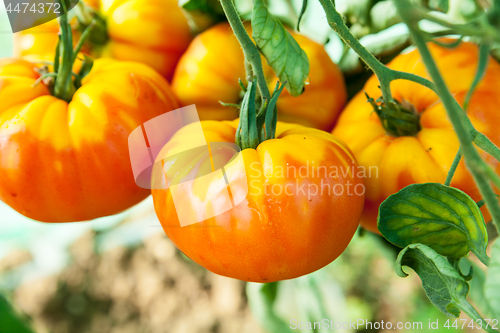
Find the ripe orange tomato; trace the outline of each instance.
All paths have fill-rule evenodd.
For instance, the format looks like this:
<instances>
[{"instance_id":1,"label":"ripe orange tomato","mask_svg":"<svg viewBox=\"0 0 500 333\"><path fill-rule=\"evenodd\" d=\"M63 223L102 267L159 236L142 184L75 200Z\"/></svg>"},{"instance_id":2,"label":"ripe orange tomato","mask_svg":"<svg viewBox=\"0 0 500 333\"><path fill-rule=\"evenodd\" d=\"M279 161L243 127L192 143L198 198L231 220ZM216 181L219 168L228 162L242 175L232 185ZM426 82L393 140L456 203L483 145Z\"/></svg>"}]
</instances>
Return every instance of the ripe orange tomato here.
<instances>
[{"instance_id":1,"label":"ripe orange tomato","mask_svg":"<svg viewBox=\"0 0 500 333\"><path fill-rule=\"evenodd\" d=\"M147 197L150 192L140 188L135 184L128 152L128 135L137 127L146 121L178 107L167 81L154 70L143 64L128 62L120 62L110 59L98 59L69 103L52 96L47 86L42 82L33 87L39 75L34 65L24 60L2 59L0 63L0 150L0 199L23 215L44 222L67 222L88 220L117 213L137 203Z\"/></svg>"},{"instance_id":2,"label":"ripe orange tomato","mask_svg":"<svg viewBox=\"0 0 500 333\"><path fill-rule=\"evenodd\" d=\"M372 231L377 232L377 218L379 205L390 195L413 183L437 182L443 184L459 147L459 141L448 118L444 107L437 95L425 87L409 81L400 80L392 82L391 88L394 98L401 103L414 107L420 116L420 131L411 136L393 137L385 131L363 92L359 93L347 106L341 115L333 133L346 143L352 150L361 166L373 171L365 180L366 188L366 202L361 222L362 226ZM463 42L455 50L438 46L432 43L428 45L450 90L459 103L463 103L474 78L478 62L478 48L474 44ZM485 76L475 92L467 111L470 118L476 129L488 136L496 145L500 145L500 138L498 130L500 123L500 114L497 109L500 102L500 65L491 57ZM399 55L388 66L393 69L413 73L423 77L429 77L418 52L414 50L406 54ZM454 176L451 186L461 189L477 201L482 198L471 176L462 160ZM377 78L372 77L363 88L371 98L378 99L381 95ZM500 174L500 163L482 151L482 155ZM489 214L484 206L482 210L488 222Z\"/></svg>"},{"instance_id":3,"label":"ripe orange tomato","mask_svg":"<svg viewBox=\"0 0 500 333\"><path fill-rule=\"evenodd\" d=\"M172 83L173 89L183 105L195 104L202 120L231 120L239 117L237 108L222 106L219 101L227 103L239 103L241 99L241 89L238 83L238 79L245 80L244 57L240 46L228 23L222 23L207 30L195 38L179 62ZM292 34L309 58L310 66L309 84L305 88L305 92L297 97L293 97L284 89L277 103L280 121L296 123L325 130L331 130L338 115L345 104L347 97L346 89L342 73L339 69L331 60L322 45L316 43L301 35L293 33ZM263 63L271 92L275 86L277 79L263 57Z\"/></svg>"},{"instance_id":4,"label":"ripe orange tomato","mask_svg":"<svg viewBox=\"0 0 500 333\"><path fill-rule=\"evenodd\" d=\"M247 184L248 191L238 204L234 198L242 193L242 188L231 186L219 188L215 185L223 176L213 176L208 184L214 200L196 208L197 212L211 209L224 203L224 195L230 187L233 202L233 208L217 216L205 219L201 222L181 227L179 216L176 211L171 189L157 189L152 191L156 212L165 232L178 248L191 259L214 273L246 281L269 282L293 278L310 273L332 262L344 251L356 231L364 200L364 188L362 179L356 171L357 167L356 161L347 147L332 135L322 131L297 125L278 122L275 139L264 141L255 149L246 149L241 152L242 162L245 172L238 172L228 167L226 171L233 184ZM234 144L237 122L201 121L206 142L226 142ZM202 169L210 166L212 160L223 160L223 164L232 158L211 146L211 155L193 154L185 172L180 170L178 178L202 175ZM166 146L166 151L182 151L182 144L193 136L197 125L193 124L180 129ZM205 194L196 195L194 186L186 185L184 194L202 202ZM164 161L162 171L168 180L167 171L171 164Z\"/></svg>"},{"instance_id":5,"label":"ripe orange tomato","mask_svg":"<svg viewBox=\"0 0 500 333\"><path fill-rule=\"evenodd\" d=\"M104 19L106 27L102 37L108 41L103 45L86 45L87 49L83 51L94 57L109 57L120 60L141 62L151 66L170 81L179 58L188 46L192 38L188 24L178 5L177 0L101 0L100 3L90 3L97 8L98 14ZM15 56L28 56L45 59L52 58L58 39L59 28L57 22L53 20L40 26L15 34L14 42ZM79 34L75 33L74 39L76 40Z\"/></svg>"}]
</instances>

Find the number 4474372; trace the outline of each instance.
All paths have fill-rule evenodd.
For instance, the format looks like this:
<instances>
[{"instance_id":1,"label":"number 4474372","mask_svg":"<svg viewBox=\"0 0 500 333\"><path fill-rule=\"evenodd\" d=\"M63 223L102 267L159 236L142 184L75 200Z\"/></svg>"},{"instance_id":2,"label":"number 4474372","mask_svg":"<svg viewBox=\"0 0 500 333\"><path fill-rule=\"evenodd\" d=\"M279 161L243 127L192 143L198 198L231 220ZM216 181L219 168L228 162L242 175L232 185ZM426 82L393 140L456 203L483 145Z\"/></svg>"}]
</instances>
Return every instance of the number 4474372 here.
<instances>
[{"instance_id":1,"label":"number 4474372","mask_svg":"<svg viewBox=\"0 0 500 333\"><path fill-rule=\"evenodd\" d=\"M42 14L43 13L51 14L50 13L60 14L60 3L17 3L13 9L12 7L12 3L9 3L6 8L6 11L9 13L15 12L20 13L29 13L29 12Z\"/></svg>"},{"instance_id":2,"label":"number 4474372","mask_svg":"<svg viewBox=\"0 0 500 333\"><path fill-rule=\"evenodd\" d=\"M456 319L453 321L449 319L448 319L444 325L444 327L449 329L453 328L458 329L460 328L463 329L466 327L468 327L472 329L482 329L482 328L486 329L490 327L493 329L498 329L498 325L499 321L496 319L485 319L484 322L480 320L476 320L476 321L469 319Z\"/></svg>"}]
</instances>

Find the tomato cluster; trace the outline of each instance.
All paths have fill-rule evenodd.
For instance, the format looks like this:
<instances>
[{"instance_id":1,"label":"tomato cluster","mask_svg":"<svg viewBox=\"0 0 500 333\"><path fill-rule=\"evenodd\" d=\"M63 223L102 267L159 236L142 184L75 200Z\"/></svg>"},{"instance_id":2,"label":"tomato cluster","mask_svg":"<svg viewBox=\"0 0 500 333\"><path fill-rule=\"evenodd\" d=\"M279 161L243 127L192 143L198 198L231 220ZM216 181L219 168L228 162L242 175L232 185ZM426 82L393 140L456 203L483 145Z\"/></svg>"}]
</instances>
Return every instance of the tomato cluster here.
<instances>
[{"instance_id":1,"label":"tomato cluster","mask_svg":"<svg viewBox=\"0 0 500 333\"><path fill-rule=\"evenodd\" d=\"M240 84L247 85L243 52L229 25L221 22L193 38L187 22L175 0L87 0L84 7L101 21L99 29L80 51L97 59L90 68L85 60L77 64L36 65L32 61L53 60L60 28L55 20L15 35L16 59L0 59L0 199L25 216L42 222L65 222L82 221L115 214L132 206L152 193L156 212L166 234L188 257L213 272L247 281L268 282L293 278L315 271L336 259L347 247L360 221L363 227L375 232L379 205L389 196L412 183L443 182L459 147L459 142L437 95L425 87L409 81L394 81L391 87L393 96L400 105L418 113L418 130L407 135L396 135L384 127L365 94L376 100L381 94L376 77L370 78L362 90L346 106L347 94L342 72L331 60L323 46L295 32L290 33L309 57L310 71L303 95L295 97L285 90L277 101L278 120L275 137L240 152L242 172L227 168L233 180L247 184L242 199L235 204L236 190L224 182L227 175L213 176L206 184L213 200L209 201L191 185L184 185L178 193L198 201L198 212L212 212L229 197L234 207L221 214L208 214L201 222L186 226L181 223L171 188L145 190L135 184L127 146L130 133L149 120L181 106L196 104L205 141L234 144L238 129L239 105L243 97ZM477 46L465 41L453 50L433 44L428 44L456 100L462 103L474 77L478 61ZM466 110L475 127L500 146L498 127L500 115L495 109L499 103L500 65L491 58L486 73ZM205 176L215 161L229 166L235 157L214 148L210 152L188 155L183 169L172 174L172 164L167 160L161 160L161 176L180 183ZM426 77L427 73L416 50L398 56L389 64L390 68ZM451 184L479 201L480 194L462 161ZM196 123L181 128L164 148L164 153L179 152L200 126ZM263 65L270 91L278 80L270 66ZM71 34L75 40L81 36L84 22L73 20ZM59 73L64 65L84 74L73 77L70 69L66 78ZM483 157L500 173L500 164L484 153ZM58 92L62 86L68 95ZM223 106L220 101L234 105Z\"/></svg>"}]
</instances>

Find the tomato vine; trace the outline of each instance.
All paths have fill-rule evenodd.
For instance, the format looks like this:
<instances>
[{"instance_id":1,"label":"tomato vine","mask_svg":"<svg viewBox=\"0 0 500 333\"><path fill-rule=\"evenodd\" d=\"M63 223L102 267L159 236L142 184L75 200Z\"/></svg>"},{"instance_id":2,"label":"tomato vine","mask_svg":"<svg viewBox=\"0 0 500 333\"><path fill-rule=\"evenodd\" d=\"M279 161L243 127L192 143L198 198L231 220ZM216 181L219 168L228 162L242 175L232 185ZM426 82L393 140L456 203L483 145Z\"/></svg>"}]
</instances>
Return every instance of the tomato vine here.
<instances>
[{"instance_id":1,"label":"tomato vine","mask_svg":"<svg viewBox=\"0 0 500 333\"><path fill-rule=\"evenodd\" d=\"M415 15L415 8L408 0L395 1L401 16L409 28L412 36L422 56L424 62L434 82L428 80L419 76L390 69L364 48L361 44L352 34L345 24L342 16L336 9L331 0L319 0L325 11L329 24L346 43L353 49L375 74L379 80L384 100L389 104L394 103L390 88L390 83L395 80L409 80L420 84L436 92L442 100L459 138L466 163L469 167L491 213L497 229L500 230L500 207L496 196L489 181L494 182L496 186L500 188L500 178L480 156L473 144L474 143L500 161L500 149L493 144L489 139L475 129L462 108L449 92L443 79L433 59L425 42L424 34L418 27L418 23L424 15ZM467 26L459 26L458 32L471 35L478 34ZM456 168L456 164L449 172L451 178ZM454 29L456 25L446 24L449 28ZM497 38L493 33L489 32L488 36ZM432 18L437 24L442 20Z\"/></svg>"},{"instance_id":2,"label":"tomato vine","mask_svg":"<svg viewBox=\"0 0 500 333\"><path fill-rule=\"evenodd\" d=\"M78 57L80 51L96 24L96 20L94 20L86 27L79 40L73 50L73 39L72 30L68 18L69 14L65 2L61 1L61 6L63 10L64 14L59 17L59 22L61 31L60 38L56 51L54 63L54 73L49 73L40 78L43 78L51 76L55 77L55 82L53 82L53 87L52 92L54 96L66 101L71 101L72 97L76 90L81 85L81 81L85 75L89 72L92 66L92 61L86 57L78 74L73 73L73 66ZM76 79L73 81L73 76Z\"/></svg>"},{"instance_id":3,"label":"tomato vine","mask_svg":"<svg viewBox=\"0 0 500 333\"><path fill-rule=\"evenodd\" d=\"M268 87L264 73L260 53L257 47L251 39L246 30L234 5L233 0L221 0L221 4L232 29L234 33L241 45L244 53L247 71L247 77L251 78L255 75L257 81L257 85L261 94L261 96L269 101L271 98L271 94Z\"/></svg>"},{"instance_id":4,"label":"tomato vine","mask_svg":"<svg viewBox=\"0 0 500 333\"><path fill-rule=\"evenodd\" d=\"M500 177L481 156L478 148L500 161L500 148L474 127L466 112L476 88L482 80L488 66L490 48L493 42L500 42L500 34L490 21L490 13L468 24L453 24L420 10L409 0L394 1L399 16L407 26L431 79L391 69L369 52L352 33L335 7L334 0L318 0L325 12L329 25L375 74L379 81L383 99L377 102L368 98L381 118L394 119L392 135L413 135L419 131L419 116L408 113L392 95L391 83L396 80L405 80L417 83L435 92L441 100L458 138L460 146L446 177L444 184L422 184L405 188L392 198L393 202L401 203L412 197L415 202L423 203L423 197L428 196L429 202L439 201L441 209L458 210L450 215L433 213L437 223L450 225L459 222L460 228L451 227L448 232L455 233L460 229L460 237L468 240L462 252L456 251L446 237L437 246L433 247L434 236L428 237L432 232L431 221L421 224L411 232L398 234L398 230L412 227L411 220L422 222L422 215L409 216L403 221L398 221L388 199L379 207L379 229L386 239L392 239L392 243L405 248L401 251L398 260L401 276L406 275L401 269L402 265L412 267L420 276L431 301L445 313L457 316L462 310L475 320L484 320L467 300L470 276L462 275L458 261L472 250L487 267L491 264L486 252L488 240L484 218L478 209L485 203L496 227L500 232L500 206L493 185L500 189ZM256 147L259 124L255 127L253 122L263 110L257 112L255 106L248 107L249 101L256 99L255 88L259 88L265 114L265 102L269 102L271 96L262 70L261 53L265 55L259 44L255 45L243 25L232 0L221 0L222 6L230 24L243 49L249 81L255 77L256 82L250 82L245 96L237 138L253 141L242 145ZM432 41L443 47L452 48L457 47L465 36L479 38L479 59L476 74L462 105L451 94L426 42ZM469 170L483 198L482 202L476 203L467 195L449 186L462 159ZM448 29L435 34L422 31L418 25L423 19L439 24ZM444 35L460 35L458 39L449 43L432 39ZM401 132L396 123L398 119L408 123L405 131ZM303 1L300 17L304 15L308 1ZM495 2L493 11L498 14L500 5ZM256 0L253 5L262 7L261 1ZM459 217L458 221L453 219L446 220L447 216ZM385 228L380 228L380 220L385 221ZM449 293L438 293L446 288ZM459 210L461 204L464 210ZM465 211L471 213L466 216Z\"/></svg>"}]
</instances>

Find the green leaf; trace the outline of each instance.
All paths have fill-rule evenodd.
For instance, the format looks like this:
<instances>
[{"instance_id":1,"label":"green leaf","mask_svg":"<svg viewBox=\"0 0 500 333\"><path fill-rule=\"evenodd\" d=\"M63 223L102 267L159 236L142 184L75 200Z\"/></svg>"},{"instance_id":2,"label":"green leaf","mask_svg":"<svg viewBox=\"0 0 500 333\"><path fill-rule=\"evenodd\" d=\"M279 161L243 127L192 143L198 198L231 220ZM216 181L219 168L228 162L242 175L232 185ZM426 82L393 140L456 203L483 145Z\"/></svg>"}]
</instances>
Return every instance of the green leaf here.
<instances>
[{"instance_id":1,"label":"green leaf","mask_svg":"<svg viewBox=\"0 0 500 333\"><path fill-rule=\"evenodd\" d=\"M20 333L34 333L25 323L26 319L22 318L14 311L6 299L0 294L0 333L9 333L13 332Z\"/></svg>"},{"instance_id":2,"label":"green leaf","mask_svg":"<svg viewBox=\"0 0 500 333\"><path fill-rule=\"evenodd\" d=\"M408 277L407 273L403 271L402 266L407 266L413 269L419 276L426 294L430 300L440 311L449 316L459 317L461 306L466 301L466 297L469 291L469 286L464 279L445 258L426 245L420 244L412 244L402 250L399 254L396 261L396 273L402 277Z\"/></svg>"},{"instance_id":3,"label":"green leaf","mask_svg":"<svg viewBox=\"0 0 500 333\"><path fill-rule=\"evenodd\" d=\"M264 0L256 0L254 6L252 18L253 39L271 67L281 82L287 82L286 88L292 96L299 96L304 90L304 86L309 74L309 61L306 54L292 36L285 28L281 22L270 14L265 4Z\"/></svg>"},{"instance_id":4,"label":"green leaf","mask_svg":"<svg viewBox=\"0 0 500 333\"><path fill-rule=\"evenodd\" d=\"M191 29L195 33L199 33L207 29L211 26L226 19L221 5L218 0L179 0L179 6L188 20L188 23Z\"/></svg>"},{"instance_id":5,"label":"green leaf","mask_svg":"<svg viewBox=\"0 0 500 333\"><path fill-rule=\"evenodd\" d=\"M466 194L460 190L435 183L413 184L386 199L379 208L378 229L388 241L402 248L415 243L421 243L429 246L439 254L453 258L465 257L471 250L486 266L489 260L486 251L488 238L484 219L476 203Z\"/></svg>"},{"instance_id":6,"label":"green leaf","mask_svg":"<svg viewBox=\"0 0 500 333\"><path fill-rule=\"evenodd\" d=\"M284 333L292 332L288 325L280 318L276 315L273 309L277 294L279 285L278 281L273 283L262 284L256 283L248 283L246 291L252 313L261 326L262 325L269 332Z\"/></svg>"},{"instance_id":7,"label":"green leaf","mask_svg":"<svg viewBox=\"0 0 500 333\"><path fill-rule=\"evenodd\" d=\"M468 297L474 305L475 304L481 311L485 318L495 318L494 313L488 301L485 296L485 289L486 271L480 268L480 264L470 260L467 258L463 258L460 263L460 267L462 271L467 271L473 268L474 274L473 279L468 281L470 288Z\"/></svg>"},{"instance_id":8,"label":"green leaf","mask_svg":"<svg viewBox=\"0 0 500 333\"><path fill-rule=\"evenodd\" d=\"M493 246L491 256L492 258L490 266L488 271L484 288L484 292L485 296L489 303L491 309L496 318L500 320L500 240L497 240Z\"/></svg>"}]
</instances>

